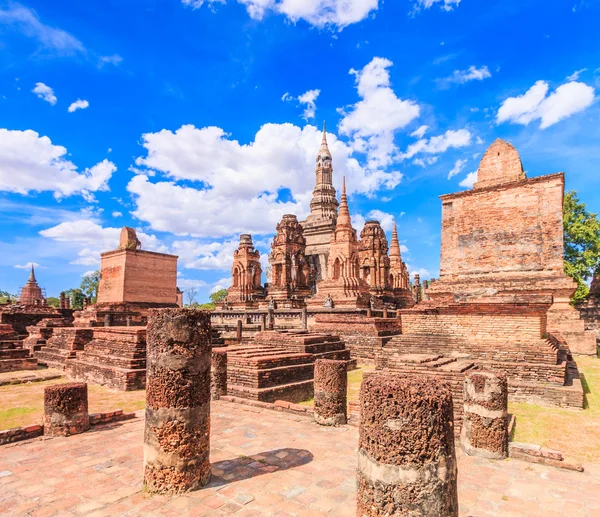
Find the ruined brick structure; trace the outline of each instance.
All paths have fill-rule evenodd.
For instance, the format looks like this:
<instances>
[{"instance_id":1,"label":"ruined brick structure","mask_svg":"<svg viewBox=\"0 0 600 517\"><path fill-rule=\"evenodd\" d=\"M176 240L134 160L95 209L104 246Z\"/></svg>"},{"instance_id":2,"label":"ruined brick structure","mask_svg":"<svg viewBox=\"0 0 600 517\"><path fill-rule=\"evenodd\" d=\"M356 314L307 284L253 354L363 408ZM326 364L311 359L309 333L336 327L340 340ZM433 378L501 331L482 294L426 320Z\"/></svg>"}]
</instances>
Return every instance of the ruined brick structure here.
<instances>
[{"instance_id":1,"label":"ruined brick structure","mask_svg":"<svg viewBox=\"0 0 600 517\"><path fill-rule=\"evenodd\" d=\"M218 400L222 396L227 395L227 353L226 349L213 348L211 355L211 396L213 400Z\"/></svg>"},{"instance_id":2,"label":"ruined brick structure","mask_svg":"<svg viewBox=\"0 0 600 517\"><path fill-rule=\"evenodd\" d=\"M20 304L27 306L41 306L46 305L46 299L41 288L39 286L35 277L34 267L32 264L30 275L28 281L22 289L18 300Z\"/></svg>"},{"instance_id":3,"label":"ruined brick structure","mask_svg":"<svg viewBox=\"0 0 600 517\"><path fill-rule=\"evenodd\" d=\"M571 352L586 350L589 336L583 332L583 323L567 302L576 285L563 272L562 208L564 177L560 174L527 179L524 175L517 151L508 143L498 140L486 152L480 164L478 180L473 190L442 196L442 238L440 279L429 286L426 300L412 308L401 311L402 334L389 341L376 359L377 367L417 376L445 380L456 396L455 420L458 424L463 377L475 368L507 373L510 399L549 405L583 407L583 391Z\"/></svg>"},{"instance_id":4,"label":"ruined brick structure","mask_svg":"<svg viewBox=\"0 0 600 517\"><path fill-rule=\"evenodd\" d=\"M317 283L317 294L308 301L309 306L323 306L327 299L332 299L335 307L349 307L356 308L368 306L370 301L369 285L360 277L359 252L359 244L356 231L352 226L351 218L347 200L345 181L344 179L339 212L335 230L331 236L327 268L328 278Z\"/></svg>"},{"instance_id":5,"label":"ruined brick structure","mask_svg":"<svg viewBox=\"0 0 600 517\"><path fill-rule=\"evenodd\" d=\"M465 376L463 396L464 402L464 410L463 423L460 436L460 442L463 449L468 455L473 455L491 459L503 459L508 457L508 421L507 410L508 398L507 379L505 374L495 374L490 372L476 371Z\"/></svg>"},{"instance_id":6,"label":"ruined brick structure","mask_svg":"<svg viewBox=\"0 0 600 517\"><path fill-rule=\"evenodd\" d=\"M457 470L454 440L452 398L450 391L439 382L415 378L411 379L392 374L379 372L370 375L362 381L360 395L360 416L358 466L357 517L413 516L432 517L458 517Z\"/></svg>"},{"instance_id":7,"label":"ruined brick structure","mask_svg":"<svg viewBox=\"0 0 600 517\"><path fill-rule=\"evenodd\" d=\"M210 481L211 471L209 458L210 448L210 399L211 369L210 316L205 312L189 309L156 309L150 311L148 325L148 372L146 392L146 412L144 442L144 485L149 492L166 493L181 493L204 486Z\"/></svg>"},{"instance_id":8,"label":"ruined brick structure","mask_svg":"<svg viewBox=\"0 0 600 517\"><path fill-rule=\"evenodd\" d=\"M23 343L11 324L0 324L0 373L23 370L37 370L37 359L33 358L29 349L23 347Z\"/></svg>"},{"instance_id":9,"label":"ruined brick structure","mask_svg":"<svg viewBox=\"0 0 600 517\"><path fill-rule=\"evenodd\" d=\"M313 271L305 255L306 245L302 227L298 222L296 216L286 214L276 228L277 232L273 240L269 257L269 263L271 270L271 278L268 285L268 298L277 302L285 302L292 299L300 301L312 294L310 287Z\"/></svg>"},{"instance_id":10,"label":"ruined brick structure","mask_svg":"<svg viewBox=\"0 0 600 517\"><path fill-rule=\"evenodd\" d=\"M87 384L83 383L69 383L45 387L44 392L44 435L51 436L69 436L81 433L87 431L90 427L90 423L88 411L88 393Z\"/></svg>"},{"instance_id":11,"label":"ruined brick structure","mask_svg":"<svg viewBox=\"0 0 600 517\"><path fill-rule=\"evenodd\" d=\"M315 287L315 283L328 278L328 263L331 234L335 230L339 203L336 197L336 191L333 185L333 172L332 157L328 147L326 135L326 127L324 127L321 144L316 161L316 183L310 205L311 210L306 220L301 222L306 242L306 255L314 271L314 278L311 287Z\"/></svg>"},{"instance_id":12,"label":"ruined brick structure","mask_svg":"<svg viewBox=\"0 0 600 517\"><path fill-rule=\"evenodd\" d=\"M585 329L595 335L597 348L600 347L600 277L596 276L592 280L588 297L576 307L584 321Z\"/></svg>"},{"instance_id":13,"label":"ruined brick structure","mask_svg":"<svg viewBox=\"0 0 600 517\"><path fill-rule=\"evenodd\" d=\"M347 423L347 362L324 359L317 359L314 368L314 418L317 423L329 426L342 425Z\"/></svg>"},{"instance_id":14,"label":"ruined brick structure","mask_svg":"<svg viewBox=\"0 0 600 517\"><path fill-rule=\"evenodd\" d=\"M260 252L255 250L251 235L243 233L240 237L240 241L238 249L234 253L234 259L232 269L232 285L228 290L228 295L226 301L231 307L258 307L259 300L264 299L265 294L262 285L262 270L260 262Z\"/></svg>"},{"instance_id":15,"label":"ruined brick structure","mask_svg":"<svg viewBox=\"0 0 600 517\"><path fill-rule=\"evenodd\" d=\"M411 291L409 271L406 264L402 259L397 229L396 221L394 221L389 253L390 267L390 284L393 290L393 294L398 308L410 308L416 303Z\"/></svg>"},{"instance_id":16,"label":"ruined brick structure","mask_svg":"<svg viewBox=\"0 0 600 517\"><path fill-rule=\"evenodd\" d=\"M359 257L360 277L369 285L369 289L372 296L378 298L383 302L393 303L391 287L391 267L390 258L388 255L388 243L384 232L379 222L375 220L368 220L360 234L359 251Z\"/></svg>"}]
</instances>

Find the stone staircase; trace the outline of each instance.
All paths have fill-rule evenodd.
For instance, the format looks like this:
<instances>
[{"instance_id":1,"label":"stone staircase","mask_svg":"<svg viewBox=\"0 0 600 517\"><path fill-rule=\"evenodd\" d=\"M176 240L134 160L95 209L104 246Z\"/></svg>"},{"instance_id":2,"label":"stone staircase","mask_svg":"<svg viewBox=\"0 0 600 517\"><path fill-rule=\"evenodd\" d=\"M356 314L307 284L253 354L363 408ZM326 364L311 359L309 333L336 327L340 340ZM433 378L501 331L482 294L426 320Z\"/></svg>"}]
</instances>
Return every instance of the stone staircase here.
<instances>
[{"instance_id":1,"label":"stone staircase","mask_svg":"<svg viewBox=\"0 0 600 517\"><path fill-rule=\"evenodd\" d=\"M23 344L19 337L10 324L0 324L0 373L24 370L37 370L37 359L31 357L30 350L23 348Z\"/></svg>"},{"instance_id":2,"label":"stone staircase","mask_svg":"<svg viewBox=\"0 0 600 517\"><path fill-rule=\"evenodd\" d=\"M93 328L63 327L54 329L52 337L47 340L46 345L34 353L39 362L53 368L64 370L68 360L76 357L77 352L84 350L84 346L92 340L93 336Z\"/></svg>"},{"instance_id":3,"label":"stone staircase","mask_svg":"<svg viewBox=\"0 0 600 517\"><path fill-rule=\"evenodd\" d=\"M93 339L85 344L84 350L76 352L76 357L68 360L66 364L66 372L71 376L77 379L107 386L116 389L126 391L141 389L145 389L146 373L146 327L132 327L101 327L93 329Z\"/></svg>"}]
</instances>

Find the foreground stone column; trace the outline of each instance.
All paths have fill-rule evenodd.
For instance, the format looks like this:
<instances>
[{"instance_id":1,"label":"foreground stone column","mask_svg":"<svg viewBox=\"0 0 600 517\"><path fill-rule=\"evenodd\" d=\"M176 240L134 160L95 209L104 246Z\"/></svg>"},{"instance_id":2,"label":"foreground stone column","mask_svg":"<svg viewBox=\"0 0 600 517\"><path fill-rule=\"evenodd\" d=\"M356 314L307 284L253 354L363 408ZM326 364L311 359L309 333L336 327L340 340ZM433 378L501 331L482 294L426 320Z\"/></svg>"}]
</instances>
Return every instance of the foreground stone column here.
<instances>
[{"instance_id":1,"label":"foreground stone column","mask_svg":"<svg viewBox=\"0 0 600 517\"><path fill-rule=\"evenodd\" d=\"M458 517L457 472L454 443L452 395L449 390L437 381L413 379L390 373L378 372L370 375L362 381L360 396L360 418L358 464L357 517L387 516L434 517Z\"/></svg>"},{"instance_id":2,"label":"foreground stone column","mask_svg":"<svg viewBox=\"0 0 600 517\"><path fill-rule=\"evenodd\" d=\"M491 459L502 459L508 457L508 421L507 414L508 390L506 374L476 371L466 375L463 387L464 405L464 413L460 439L461 446L468 455L478 456Z\"/></svg>"},{"instance_id":3,"label":"foreground stone column","mask_svg":"<svg viewBox=\"0 0 600 517\"><path fill-rule=\"evenodd\" d=\"M325 359L319 359L315 361L314 376L314 418L316 422L322 425L342 425L347 423L347 368L346 361L331 360Z\"/></svg>"},{"instance_id":4,"label":"foreground stone column","mask_svg":"<svg viewBox=\"0 0 600 517\"><path fill-rule=\"evenodd\" d=\"M227 394L227 351L213 351L211 357L211 395L213 400L218 400L222 396Z\"/></svg>"},{"instance_id":5,"label":"foreground stone column","mask_svg":"<svg viewBox=\"0 0 600 517\"><path fill-rule=\"evenodd\" d=\"M51 436L68 436L83 433L90 428L88 409L88 392L86 383L70 383L45 387L44 392L44 435Z\"/></svg>"},{"instance_id":6,"label":"foreground stone column","mask_svg":"<svg viewBox=\"0 0 600 517\"><path fill-rule=\"evenodd\" d=\"M147 331L147 355L146 412L144 442L144 485L148 491L161 493L181 493L206 485L211 477L209 458L210 442L211 327L209 313L190 309L154 309L149 311Z\"/></svg>"}]
</instances>

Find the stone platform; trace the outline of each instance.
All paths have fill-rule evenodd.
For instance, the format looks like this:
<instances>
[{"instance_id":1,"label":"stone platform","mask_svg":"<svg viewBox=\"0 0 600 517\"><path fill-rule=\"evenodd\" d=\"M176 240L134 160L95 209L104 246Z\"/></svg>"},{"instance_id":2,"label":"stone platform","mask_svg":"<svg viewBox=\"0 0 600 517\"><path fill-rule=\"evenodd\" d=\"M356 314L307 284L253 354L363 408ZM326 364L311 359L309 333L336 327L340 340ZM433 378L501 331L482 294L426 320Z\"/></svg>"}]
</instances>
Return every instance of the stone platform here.
<instances>
[{"instance_id":1,"label":"stone platform","mask_svg":"<svg viewBox=\"0 0 600 517\"><path fill-rule=\"evenodd\" d=\"M45 345L39 351L35 352L35 356L41 364L45 364L49 367L59 369L65 369L67 360L75 358L78 351L82 351L85 345L91 341L93 336L93 328L61 327L54 330L52 337L48 339Z\"/></svg>"},{"instance_id":2,"label":"stone platform","mask_svg":"<svg viewBox=\"0 0 600 517\"><path fill-rule=\"evenodd\" d=\"M0 324L0 373L17 371L22 370L37 370L37 359L31 357L30 350L23 347L23 342L10 324Z\"/></svg>"},{"instance_id":3,"label":"stone platform","mask_svg":"<svg viewBox=\"0 0 600 517\"><path fill-rule=\"evenodd\" d=\"M219 401L212 403L211 456L213 479L207 488L172 498L143 493L141 484L143 457L143 418L95 428L92 432L68 438L39 439L3 446L0 458L0 514L8 516L57 517L137 515L207 517L234 515L242 517L354 517L356 513L355 475L357 460L358 429L352 426L322 427L307 418ZM458 455L458 491L460 516L495 517L594 517L600 514L600 466L587 464L584 474L518 461L492 461Z\"/></svg>"}]
</instances>

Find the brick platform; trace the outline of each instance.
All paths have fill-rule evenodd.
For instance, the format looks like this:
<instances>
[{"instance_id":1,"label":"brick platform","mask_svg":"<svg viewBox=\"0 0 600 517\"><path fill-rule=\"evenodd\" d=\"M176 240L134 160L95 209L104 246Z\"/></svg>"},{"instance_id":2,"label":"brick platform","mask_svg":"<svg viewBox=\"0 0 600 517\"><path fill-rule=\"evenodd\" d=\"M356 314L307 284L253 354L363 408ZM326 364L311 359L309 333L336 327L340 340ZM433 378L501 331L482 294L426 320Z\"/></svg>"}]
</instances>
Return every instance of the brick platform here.
<instances>
[{"instance_id":1,"label":"brick platform","mask_svg":"<svg viewBox=\"0 0 600 517\"><path fill-rule=\"evenodd\" d=\"M91 341L93 337L93 330L89 328L64 327L55 329L53 335L42 349L34 354L40 363L53 368L61 369L65 369L67 360L75 358L78 351L82 351L85 345Z\"/></svg>"},{"instance_id":2,"label":"brick platform","mask_svg":"<svg viewBox=\"0 0 600 517\"><path fill-rule=\"evenodd\" d=\"M125 391L143 389L146 382L146 329L139 327L99 327L93 329L93 339L86 343L83 351L78 352L75 358L68 360L65 368L67 373L74 378L108 386L112 388Z\"/></svg>"},{"instance_id":3,"label":"brick platform","mask_svg":"<svg viewBox=\"0 0 600 517\"><path fill-rule=\"evenodd\" d=\"M10 324L0 324L0 373L24 370L37 370L37 359L30 356L30 350L24 348L21 340Z\"/></svg>"}]
</instances>

